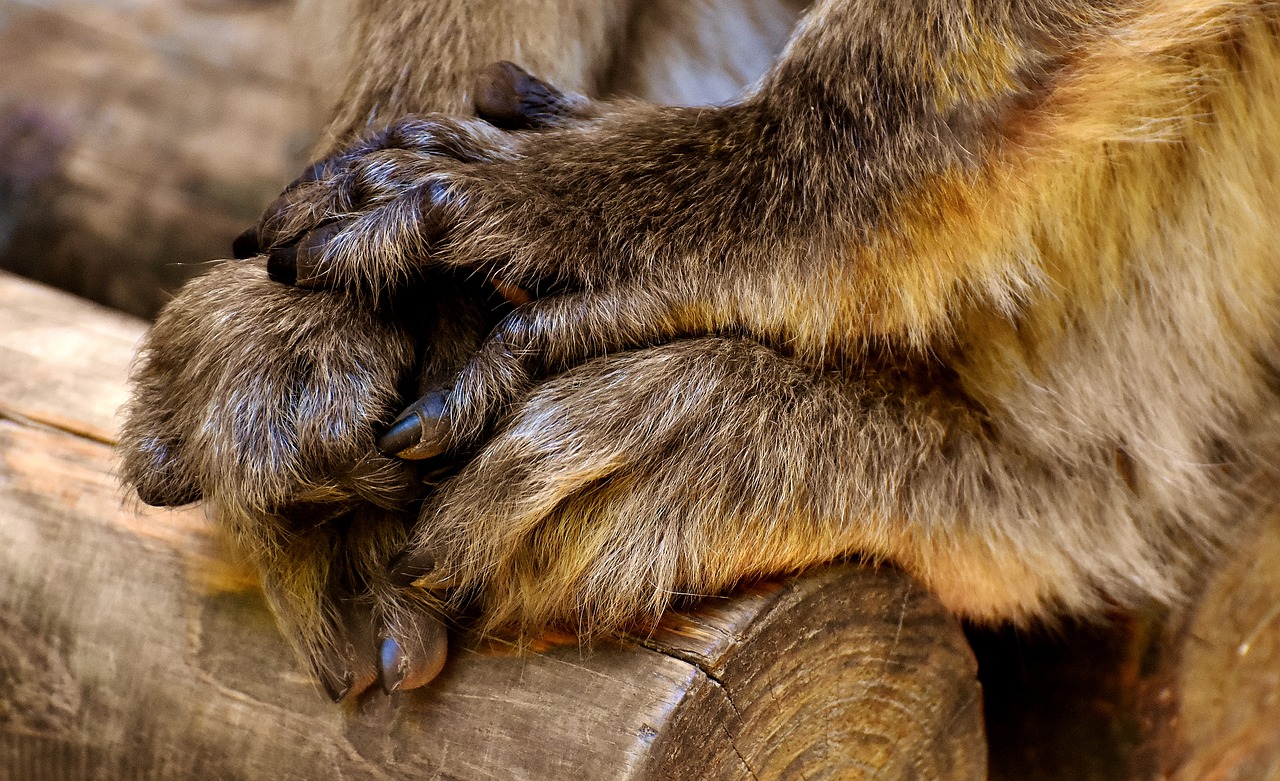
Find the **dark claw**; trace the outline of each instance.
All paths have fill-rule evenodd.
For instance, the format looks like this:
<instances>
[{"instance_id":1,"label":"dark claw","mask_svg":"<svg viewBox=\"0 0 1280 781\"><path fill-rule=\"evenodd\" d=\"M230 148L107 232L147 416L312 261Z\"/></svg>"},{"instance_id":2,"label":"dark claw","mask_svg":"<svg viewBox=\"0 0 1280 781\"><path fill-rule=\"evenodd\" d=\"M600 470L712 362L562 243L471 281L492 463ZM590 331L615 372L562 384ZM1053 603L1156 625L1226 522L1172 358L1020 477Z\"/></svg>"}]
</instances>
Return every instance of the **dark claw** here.
<instances>
[{"instance_id":1,"label":"dark claw","mask_svg":"<svg viewBox=\"0 0 1280 781\"><path fill-rule=\"evenodd\" d=\"M390 428L382 434L377 443L379 450L388 455L394 455L410 448L419 441L422 427L422 420L415 411L408 411L397 418Z\"/></svg>"},{"instance_id":2,"label":"dark claw","mask_svg":"<svg viewBox=\"0 0 1280 781\"><path fill-rule=\"evenodd\" d=\"M429 392L403 412L379 439L376 446L384 453L414 460L430 458L441 454L448 449L450 427L446 415L446 390L438 389Z\"/></svg>"},{"instance_id":3,"label":"dark claw","mask_svg":"<svg viewBox=\"0 0 1280 781\"><path fill-rule=\"evenodd\" d=\"M296 259L297 253L296 244L271 251L268 258L267 267L268 276L274 281L287 285L292 285L296 284L297 274Z\"/></svg>"},{"instance_id":4,"label":"dark claw","mask_svg":"<svg viewBox=\"0 0 1280 781\"><path fill-rule=\"evenodd\" d=\"M232 241L232 249L233 257L237 259L246 259L262 254L258 236L257 226L246 229Z\"/></svg>"}]
</instances>

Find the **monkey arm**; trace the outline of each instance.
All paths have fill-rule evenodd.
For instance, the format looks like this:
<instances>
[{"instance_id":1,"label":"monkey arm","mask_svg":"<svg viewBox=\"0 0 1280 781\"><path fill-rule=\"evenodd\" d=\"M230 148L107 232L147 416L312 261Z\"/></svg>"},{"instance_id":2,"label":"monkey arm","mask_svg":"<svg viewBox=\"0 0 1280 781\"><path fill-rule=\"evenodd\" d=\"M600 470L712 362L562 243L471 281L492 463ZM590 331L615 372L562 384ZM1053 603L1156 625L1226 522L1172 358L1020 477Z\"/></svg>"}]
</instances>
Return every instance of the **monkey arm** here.
<instances>
[{"instance_id":1,"label":"monkey arm","mask_svg":"<svg viewBox=\"0 0 1280 781\"><path fill-rule=\"evenodd\" d=\"M543 384L522 403L468 465L427 501L399 577L480 604L484 629L537 631L552 623L589 633L655 620L674 599L720 593L745 579L788 572L853 554L894 561L924 581L957 613L980 619L1026 619L1052 608L1082 610L1098 605L1102 592L1119 601L1136 595L1135 582L1162 583L1172 593L1182 573L1167 564L1167 539L1135 533L1137 498L1106 457L1083 444L1071 451L1044 452L958 393L948 380L921 366L919 373L863 367L851 377L816 372L761 345L738 339L698 338L589 361Z\"/></svg>"},{"instance_id":2,"label":"monkey arm","mask_svg":"<svg viewBox=\"0 0 1280 781\"><path fill-rule=\"evenodd\" d=\"M552 281L582 288L638 279L673 289L673 280L762 280L738 312L722 289L696 291L709 316L760 332L780 329L818 349L826 341L874 333L909 335L922 345L944 323L957 292L1006 304L1036 276L955 242L974 243L969 225L1006 187L1032 132L1026 126L1049 113L1046 99L1067 96L1061 80L1087 68L1074 62L1131 34L1124 14L1094 10L1095 4L1062 0L1009 8L1003 3L939 3L883 8L829 0L812 9L777 67L744 103L720 108L680 109L634 104L602 107L598 119L560 132L501 135L479 122L430 128L410 119L391 145L367 150L370 158L354 176L340 176L330 192L300 194L292 230L272 236L267 248L294 244L309 264L302 277L334 275L330 282L381 289L407 277L406 268L433 262L486 268L527 286ZM785 300L839 300L836 310L798 316ZM307 222L331 224L299 242Z\"/></svg>"},{"instance_id":3,"label":"monkey arm","mask_svg":"<svg viewBox=\"0 0 1280 781\"><path fill-rule=\"evenodd\" d=\"M527 342L584 348L569 361L685 335L731 332L782 345L801 361L818 366L878 339L907 351L943 351L956 335L1022 316L1047 322L1095 307L1132 279L1133 242L1160 230L1164 215L1178 209L1190 175L1239 138L1216 137L1193 117L1248 90L1239 77L1251 69L1231 54L1230 33L1254 56L1270 56L1267 7L1223 3L1096 9L1093 4L1058 2L1009 9L999 2L956 8L947 3L871 9L864 4L827 2L813 9L773 74L744 103L710 110L607 103L567 127L507 134L479 121L410 118L391 127L396 142L358 151L343 168L272 210L262 232L280 275L308 285L341 285L375 296L434 264L476 269L541 295L577 295L581 316L565 305L559 318L526 312L535 326ZM420 408L422 452L467 446L486 419L509 404L528 375L557 361L506 345L482 351L458 394L433 407L451 426L436 426ZM606 323L607 303L631 297L617 323Z\"/></svg>"}]
</instances>

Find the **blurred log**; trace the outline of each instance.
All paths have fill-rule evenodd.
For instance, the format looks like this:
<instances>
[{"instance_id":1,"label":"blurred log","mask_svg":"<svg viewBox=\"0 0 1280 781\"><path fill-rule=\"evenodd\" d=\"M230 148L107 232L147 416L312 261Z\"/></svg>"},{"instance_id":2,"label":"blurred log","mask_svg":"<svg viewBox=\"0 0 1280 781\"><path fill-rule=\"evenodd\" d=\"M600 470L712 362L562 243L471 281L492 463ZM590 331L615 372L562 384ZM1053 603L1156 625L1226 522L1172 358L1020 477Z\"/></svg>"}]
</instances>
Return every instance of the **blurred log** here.
<instances>
[{"instance_id":1,"label":"blurred log","mask_svg":"<svg viewBox=\"0 0 1280 781\"><path fill-rule=\"evenodd\" d=\"M101 3L90 0L0 0L0 266L144 317L154 313L170 291L213 258L227 257L231 241L302 167L321 120L319 101L306 86L290 49L292 0L136 0L126 3Z\"/></svg>"},{"instance_id":2,"label":"blurred log","mask_svg":"<svg viewBox=\"0 0 1280 781\"><path fill-rule=\"evenodd\" d=\"M1052 629L969 631L980 663L990 744L991 776L996 781L1130 781L1156 779L1179 781L1280 781L1280 515L1262 520L1256 534L1206 573L1202 591L1185 609L1111 615L1105 622L1090 624L1067 623Z\"/></svg>"},{"instance_id":3,"label":"blurred log","mask_svg":"<svg viewBox=\"0 0 1280 781\"><path fill-rule=\"evenodd\" d=\"M537 655L516 656L491 647L455 647L444 675L425 690L369 699L346 711L327 702L297 664L277 632L252 579L237 566L199 511L146 511L123 499L111 472L112 411L124 399L124 367L144 324L0 273L0 482L0 778L69 781L82 778L495 779L980 779L985 777L985 745L973 658L958 626L925 591L894 569L839 566L780 583L767 583L668 617L652 635L609 641L589 650L550 637Z\"/></svg>"}]
</instances>

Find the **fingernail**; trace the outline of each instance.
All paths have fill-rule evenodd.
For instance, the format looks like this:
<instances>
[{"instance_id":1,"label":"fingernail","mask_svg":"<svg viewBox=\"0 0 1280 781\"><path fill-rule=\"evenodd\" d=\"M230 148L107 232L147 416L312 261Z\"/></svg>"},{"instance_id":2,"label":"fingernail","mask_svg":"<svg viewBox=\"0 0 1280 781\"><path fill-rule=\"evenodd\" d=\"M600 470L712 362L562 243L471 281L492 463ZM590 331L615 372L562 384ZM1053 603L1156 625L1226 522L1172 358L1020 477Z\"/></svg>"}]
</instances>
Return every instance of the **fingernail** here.
<instances>
[{"instance_id":1,"label":"fingernail","mask_svg":"<svg viewBox=\"0 0 1280 781\"><path fill-rule=\"evenodd\" d=\"M260 254L261 250L258 239L258 232L256 226L247 229L237 236L232 243L232 249L233 257L237 259L246 259Z\"/></svg>"},{"instance_id":2,"label":"fingernail","mask_svg":"<svg viewBox=\"0 0 1280 781\"><path fill-rule=\"evenodd\" d=\"M377 446L382 453L389 455L395 455L408 449L419 442L422 436L423 426L421 416L411 410L396 420L388 430L381 435L377 442Z\"/></svg>"},{"instance_id":3,"label":"fingernail","mask_svg":"<svg viewBox=\"0 0 1280 781\"><path fill-rule=\"evenodd\" d=\"M295 245L291 245L272 251L268 258L267 269L269 278L276 282L288 285L294 285L297 280L297 249Z\"/></svg>"},{"instance_id":4,"label":"fingernail","mask_svg":"<svg viewBox=\"0 0 1280 781\"><path fill-rule=\"evenodd\" d=\"M409 666L409 661L399 643L392 637L386 637L382 642L379 654L379 680L384 692L390 694L397 690L402 684Z\"/></svg>"},{"instance_id":5,"label":"fingernail","mask_svg":"<svg viewBox=\"0 0 1280 781\"><path fill-rule=\"evenodd\" d=\"M451 428L446 418L446 390L438 389L427 394L397 418L377 442L378 449L385 454L413 460L432 458L445 452L449 448Z\"/></svg>"},{"instance_id":6,"label":"fingernail","mask_svg":"<svg viewBox=\"0 0 1280 781\"><path fill-rule=\"evenodd\" d=\"M412 554L405 552L392 559L388 567L388 578L390 583L397 588L405 588L413 586L417 581L430 574L437 567L434 557L420 553Z\"/></svg>"}]
</instances>

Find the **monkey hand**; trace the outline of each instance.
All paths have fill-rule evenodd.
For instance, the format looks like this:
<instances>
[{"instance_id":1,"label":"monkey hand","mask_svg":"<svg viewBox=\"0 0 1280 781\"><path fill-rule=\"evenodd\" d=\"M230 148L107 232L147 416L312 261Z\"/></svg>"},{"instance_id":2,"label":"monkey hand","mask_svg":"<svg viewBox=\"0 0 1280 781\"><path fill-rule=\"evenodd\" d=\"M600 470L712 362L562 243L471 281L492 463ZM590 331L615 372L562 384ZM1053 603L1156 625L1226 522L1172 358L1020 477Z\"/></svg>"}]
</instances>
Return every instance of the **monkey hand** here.
<instances>
[{"instance_id":1,"label":"monkey hand","mask_svg":"<svg viewBox=\"0 0 1280 781\"><path fill-rule=\"evenodd\" d=\"M428 487L414 465L383 455L374 447L375 433L402 403L402 389L414 390L415 368L427 376L451 374L488 327L466 292L418 308L415 318L396 318L358 306L340 293L289 288L269 281L261 263L227 263L188 284L164 310L144 342L133 371L133 390L120 440L123 479L149 504L175 506L206 499L214 518L238 542L257 569L284 633L335 699L367 688L383 668L410 682L433 676L443 660L445 635L438 619L419 594L389 588L386 564L407 539L407 530ZM436 315L443 323L434 329L422 314ZM411 650L416 666L402 664L406 647ZM394 630L399 643L378 643Z\"/></svg>"},{"instance_id":2,"label":"monkey hand","mask_svg":"<svg viewBox=\"0 0 1280 781\"><path fill-rule=\"evenodd\" d=\"M520 395L540 379L607 352L662 343L681 335L725 331L787 336L798 300L824 298L795 289L829 276L796 272L778 258L798 258L799 230L818 231L812 220L801 219L792 206L806 201L783 192L801 180L781 150L768 148L766 115L751 104L715 109L682 109L633 104L602 106L565 96L510 65L491 78L505 85L488 91L506 97L481 100L482 121L437 116L404 118L379 134L317 164L268 209L262 223L241 242L241 254L266 251L273 277L305 287L340 287L374 303L431 268L452 267L483 275L504 288L531 292L533 297L500 323L457 377L411 406L381 442L384 451L418 459L473 447ZM539 108L523 125L512 120L529 104ZM805 316L823 317L816 303Z\"/></svg>"}]
</instances>

